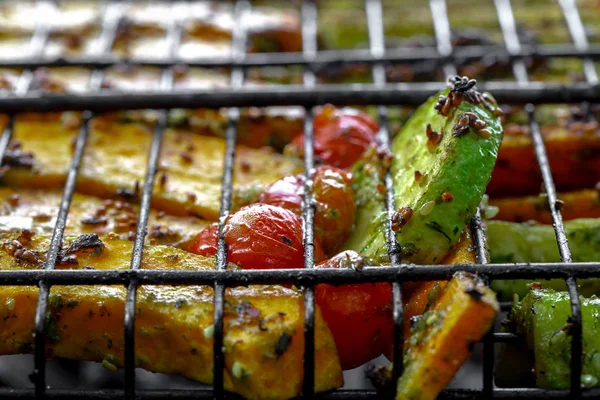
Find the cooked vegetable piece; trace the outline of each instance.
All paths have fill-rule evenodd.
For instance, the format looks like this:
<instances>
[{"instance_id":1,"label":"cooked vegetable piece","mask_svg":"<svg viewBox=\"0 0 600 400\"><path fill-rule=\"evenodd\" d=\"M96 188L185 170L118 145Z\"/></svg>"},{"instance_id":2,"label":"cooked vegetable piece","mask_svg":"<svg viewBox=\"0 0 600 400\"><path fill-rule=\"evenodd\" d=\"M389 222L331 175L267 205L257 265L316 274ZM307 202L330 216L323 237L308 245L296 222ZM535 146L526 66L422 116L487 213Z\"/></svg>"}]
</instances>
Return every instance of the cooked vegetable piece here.
<instances>
[{"instance_id":1,"label":"cooked vegetable piece","mask_svg":"<svg viewBox=\"0 0 600 400\"><path fill-rule=\"evenodd\" d=\"M278 151L282 151L285 146L303 129L304 110L300 107L288 107L275 106L263 108L241 108L240 117L237 127L237 144L255 148L271 146ZM169 122L170 126L188 130L204 135L210 135L225 138L228 121L228 113L226 108L220 109L173 109L169 114ZM230 75L228 71L223 69L193 67L189 68L183 68L178 66L174 84L175 89L188 90L192 89L201 90L208 88L225 87L229 85ZM296 72L293 68L266 67L258 69L251 69L247 71L247 83L253 85L302 83L302 77L301 71Z\"/></svg>"},{"instance_id":2,"label":"cooked vegetable piece","mask_svg":"<svg viewBox=\"0 0 600 400\"><path fill-rule=\"evenodd\" d=\"M327 323L335 340L342 368L347 369L356 368L377 357L385 351L392 340L393 328L391 297L391 285L386 282L336 286L325 284L317 285L315 291L315 299L320 308L324 319ZM345 251L317 265L316 268L351 268L359 271L365 263L364 258L354 251Z\"/></svg>"},{"instance_id":3,"label":"cooked vegetable piece","mask_svg":"<svg viewBox=\"0 0 600 400\"><path fill-rule=\"evenodd\" d=\"M164 137L159 170L156 179L152 207L172 215L187 216L192 215L209 220L217 220L219 213L220 195L225 143L222 138L204 137L185 131L167 130ZM77 186L77 192L110 199L118 195L130 199L137 199L146 168L148 151L151 141L151 129L141 124L119 124L105 120L96 120L93 125L82 163ZM16 166L5 173L4 180L11 185L38 188L42 187L61 188L65 180L67 167L71 154L71 142L78 129L66 130L58 123L26 122L16 126L15 139L22 141L23 151L34 153L32 167ZM234 185L236 201L243 205L246 197L255 198L265 186L282 177L301 172L301 160L273 153L263 149L252 149L238 145L234 175Z\"/></svg>"},{"instance_id":4,"label":"cooked vegetable piece","mask_svg":"<svg viewBox=\"0 0 600 400\"><path fill-rule=\"evenodd\" d=\"M593 187L600 179L600 131L595 127L589 132L583 132L579 133L559 126L549 125L543 128L546 150L557 189L563 191L574 190ZM498 161L487 191L492 196L499 196L537 194L542 181L538 165L530 138L526 134L522 133L518 135L506 135L505 139L498 155Z\"/></svg>"},{"instance_id":5,"label":"cooked vegetable piece","mask_svg":"<svg viewBox=\"0 0 600 400\"><path fill-rule=\"evenodd\" d=\"M481 94L473 89L474 81L457 78L454 88L431 98L417 110L393 141L391 169L395 191L395 201L398 211L393 219L397 239L400 245L402 260L415 263L439 263L457 242L463 228L470 220L483 196L493 168L502 137L502 130L495 102L488 94ZM360 207L363 200L368 206L357 213L356 229L346 246L379 262L387 255L385 233L385 216L381 194L374 194L374 189L383 188L381 180L361 187L360 182L370 181L382 176L381 171L385 171L385 155L377 165L372 155L356 164L353 169L355 196Z\"/></svg>"},{"instance_id":6,"label":"cooked vegetable piece","mask_svg":"<svg viewBox=\"0 0 600 400\"><path fill-rule=\"evenodd\" d=\"M314 155L322 163L340 168L348 168L357 161L368 147L375 141L375 137L378 131L378 124L367 115L357 110L348 108L338 109L330 105L325 105L314 119ZM299 134L286 148L286 153L302 156L304 152L304 134Z\"/></svg>"},{"instance_id":7,"label":"cooked vegetable piece","mask_svg":"<svg viewBox=\"0 0 600 400\"><path fill-rule=\"evenodd\" d=\"M497 198L489 199L489 205L498 207L499 211L494 219L503 221L522 222L532 220L546 224L552 224L552 218L548 207L547 198L544 194L537 196ZM563 202L561 205L561 213L564 220L570 220L580 218L596 218L600 217L600 194L598 190L583 190L579 191L569 192L558 194L558 198Z\"/></svg>"},{"instance_id":8,"label":"cooked vegetable piece","mask_svg":"<svg viewBox=\"0 0 600 400\"><path fill-rule=\"evenodd\" d=\"M457 273L439 295L430 309L414 321L405 357L405 368L397 387L397 399L435 399L439 393L449 382L469 355L473 344L480 340L491 326L499 310L499 305L493 292L475 275L464 273Z\"/></svg>"},{"instance_id":9,"label":"cooked vegetable piece","mask_svg":"<svg viewBox=\"0 0 600 400\"><path fill-rule=\"evenodd\" d=\"M540 285L536 285L521 302L515 304L509 317L511 329L524 337L528 347L533 353L535 360L535 365L534 369L537 386L544 388L570 388L571 335L570 330L572 326L570 300L567 292L556 292L552 289L543 289ZM595 296L588 298L580 297L583 326L582 384L586 387L598 386L600 373L600 342L596 327L600 322L600 300Z\"/></svg>"},{"instance_id":10,"label":"cooked vegetable piece","mask_svg":"<svg viewBox=\"0 0 600 400\"><path fill-rule=\"evenodd\" d=\"M10 185L38 188L61 188L64 184L69 161L72 155L71 141L77 133L77 129L70 128L59 122L56 114L21 114L16 119L12 139L7 152L2 161L2 165L10 168L2 175L2 181Z\"/></svg>"},{"instance_id":11,"label":"cooked vegetable piece","mask_svg":"<svg viewBox=\"0 0 600 400\"><path fill-rule=\"evenodd\" d=\"M105 200L96 197L83 195L75 193L69 211L65 234L70 236L74 236L86 233L106 234L110 232L118 233L120 238L134 240L139 209L137 205L133 205L125 201ZM62 191L49 191L0 187L0 231L19 231L27 229L43 235L51 235L62 196ZM174 217L151 209L148 225L148 242L152 244L170 245L186 249L197 231L207 225L206 221L193 217Z\"/></svg>"},{"instance_id":12,"label":"cooked vegetable piece","mask_svg":"<svg viewBox=\"0 0 600 400\"><path fill-rule=\"evenodd\" d=\"M350 187L351 175L344 171L330 166L321 166L316 168L312 178L313 183L312 194L315 211L314 221L315 225L315 234L319 239L326 254L333 255L343 244L350 234L354 224L355 206L352 191ZM304 177L299 175L284 178L267 187L260 197L259 202L285 208L301 216L304 190Z\"/></svg>"},{"instance_id":13,"label":"cooked vegetable piece","mask_svg":"<svg viewBox=\"0 0 600 400\"><path fill-rule=\"evenodd\" d=\"M227 218L223 231L224 238L227 245L227 261L238 265L245 269L259 269L304 268L304 252L302 232L302 221L296 214L283 208L264 204L254 204L243 208ZM218 232L217 226L213 224L198 234L190 246L189 251L193 253L205 256L216 256ZM315 239L314 255L316 263L322 261L325 257L319 241Z\"/></svg>"},{"instance_id":14,"label":"cooked vegetable piece","mask_svg":"<svg viewBox=\"0 0 600 400\"><path fill-rule=\"evenodd\" d=\"M531 262L559 262L560 258L554 230L551 225L523 224L498 221L489 221L487 225L488 246L490 250L491 260L494 263ZM573 261L579 262L596 261L600 258L600 219L579 219L564 223L566 234L572 253ZM492 283L492 288L498 292L500 298L510 300L514 292L523 297L528 291L528 280L497 280ZM596 279L583 279L578 281L584 294L600 293L600 282ZM565 289L564 280L550 280L544 285L558 289Z\"/></svg>"},{"instance_id":15,"label":"cooked vegetable piece","mask_svg":"<svg viewBox=\"0 0 600 400\"><path fill-rule=\"evenodd\" d=\"M423 314L439 294L447 285L449 281L430 281L428 282L419 282L408 287L406 283L403 288L404 302L404 326L405 340L409 340L410 334L411 318ZM457 244L445 258L441 263L445 265L460 264L472 264L476 263L476 259L474 251L471 229L467 226L464 230Z\"/></svg>"},{"instance_id":16,"label":"cooked vegetable piece","mask_svg":"<svg viewBox=\"0 0 600 400\"><path fill-rule=\"evenodd\" d=\"M249 286L226 289L224 328L225 380L226 389L252 399L290 398L300 394L304 346L303 325L303 298L301 292L276 286ZM154 372L177 374L209 384L213 377L213 288L206 286L141 286L138 291L135 331L136 365ZM123 314L126 289L121 285L109 286L52 286L45 325L47 337L48 354L55 357L96 361L119 367L123 366ZM0 335L0 354L29 353L33 351L33 325L38 293L37 287L1 286L0 291L0 317L4 322ZM57 268L129 269L132 244L109 235L104 237L88 236L64 238L65 256ZM317 392L332 389L342 384L342 376L333 338L317 307L315 317L315 379ZM0 270L35 269L40 267L29 254L41 259L49 247L50 237L14 235L1 235ZM151 269L206 270L215 268L214 259L197 256L169 246L146 246L141 268ZM15 252L15 240L23 245L23 255Z\"/></svg>"},{"instance_id":17,"label":"cooked vegetable piece","mask_svg":"<svg viewBox=\"0 0 600 400\"><path fill-rule=\"evenodd\" d=\"M402 291L404 302L404 332L405 346L410 338L410 330L412 318L423 314L433 303L447 285L449 281L424 281L422 282L407 282L402 285ZM441 263L445 265L460 264L472 264L476 263L476 258L473 245L472 234L468 225L464 230L457 244L445 258ZM389 347L385 353L388 359L392 359L392 350L393 342L389 342Z\"/></svg>"}]
</instances>

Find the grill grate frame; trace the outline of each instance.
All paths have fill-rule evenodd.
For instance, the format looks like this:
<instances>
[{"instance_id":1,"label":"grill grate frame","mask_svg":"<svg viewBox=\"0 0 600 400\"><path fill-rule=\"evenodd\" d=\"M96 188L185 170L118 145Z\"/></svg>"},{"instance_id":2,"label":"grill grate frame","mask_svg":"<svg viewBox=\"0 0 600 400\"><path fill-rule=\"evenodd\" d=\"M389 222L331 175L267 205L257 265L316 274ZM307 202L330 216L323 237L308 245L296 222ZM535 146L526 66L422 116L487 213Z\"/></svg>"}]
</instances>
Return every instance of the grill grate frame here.
<instances>
[{"instance_id":1,"label":"grill grate frame","mask_svg":"<svg viewBox=\"0 0 600 400\"><path fill-rule=\"evenodd\" d=\"M314 397L314 284L321 283L391 282L393 286L395 343L393 377L397 379L401 375L403 318L400 281L447 279L456 271L476 272L487 279L563 278L567 282L573 317L571 390L515 389L496 388L493 381L494 343L511 342L517 338L513 334L490 332L484 340L483 390L456 389L443 391L442 398L534 398L599 397L600 389L582 390L580 384L582 344L581 313L576 278L600 277L600 262L586 263L572 262L560 211L556 206L556 192L539 126L535 118L535 104L555 102L600 102L600 88L592 60L600 59L600 46L590 46L585 36L581 19L573 0L558 0L574 45L520 46L510 0L494 0L506 47L492 46L469 46L453 50L450 40L450 27L445 0L430 0L437 48L385 49L381 0L365 0L369 41L369 51L316 51L317 10L314 0L306 0L301 5L303 53L246 54L246 34L240 21L251 5L248 0L236 0L232 58L184 63L189 66L231 67L231 85L227 89L178 92L173 90L173 67L179 63L175 56L182 29L175 22L169 31L170 59L163 62L139 60L132 64L163 67L161 91L130 94L93 93L102 86L103 69L120 62L109 54L116 32L116 20L104 19L102 31L102 52L98 57L46 60L41 57L49 35L48 26L37 27L30 44L35 58L1 62L1 67L25 67L14 93L0 98L0 112L10 113L11 118L0 139L0 154L4 154L11 137L15 113L21 111L84 110L84 122L78 134L47 261L41 271L0 271L0 285L38 285L40 289L35 322L35 390L0 388L1 398L27 398L96 399L130 398L149 399L170 397L180 399L230 397L223 389L223 308L225 287L238 284L284 282L302 286L305 290L305 346L303 396ZM436 82L391 84L386 82L384 66L388 63L430 60L443 67L445 75L456 74L455 59L479 59L485 54L510 59L516 82L497 82L479 86L493 92L498 100L525 104L536 156L548 198L561 258L561 263L505 264L486 265L485 236L479 211L472 221L478 265L439 265L420 266L400 265L399 248L391 229L391 216L395 209L391 176L386 174L387 239L391 267L366 267L359 276L354 271L314 269L314 208L309 194L314 163L311 107L329 102L344 105L376 104L381 129L377 136L379 144L390 148L386 104L418 104L445 85ZM300 105L305 107L305 195L302 214L305 270L225 271L226 249L222 229L231 206L233 168L239 111L236 106ZM139 212L130 271L54 270L89 129L88 123L96 111L136 108L161 109L153 134ZM140 269L154 180L169 109L180 107L229 108L219 224L217 267L216 271L150 271ZM78 284L96 285L121 284L128 286L124 322L125 352L125 390L67 390L47 389L45 381L44 320L51 284L69 285ZM200 284L214 286L214 357L215 373L213 390L144 391L135 389L134 314L137 288L141 285ZM84 94L41 94L28 92L35 66L87 66L95 69L91 79L92 92ZM572 84L530 83L523 58L534 54L543 57L575 57L583 60L586 83ZM304 84L264 88L243 88L244 74L249 66L300 65L305 67ZM316 84L315 68L349 62L371 64L373 84L353 85ZM379 397L377 392L338 390L321 397L363 399Z\"/></svg>"}]
</instances>

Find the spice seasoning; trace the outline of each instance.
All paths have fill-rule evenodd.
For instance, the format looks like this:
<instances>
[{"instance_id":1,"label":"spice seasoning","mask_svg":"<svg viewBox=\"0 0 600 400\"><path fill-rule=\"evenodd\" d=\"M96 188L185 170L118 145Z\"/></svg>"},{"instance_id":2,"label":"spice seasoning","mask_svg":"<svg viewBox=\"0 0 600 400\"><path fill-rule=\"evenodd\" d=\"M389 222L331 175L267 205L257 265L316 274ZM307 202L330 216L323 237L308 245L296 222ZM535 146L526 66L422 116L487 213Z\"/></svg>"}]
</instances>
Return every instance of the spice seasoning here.
<instances>
[{"instance_id":1,"label":"spice seasoning","mask_svg":"<svg viewBox=\"0 0 600 400\"><path fill-rule=\"evenodd\" d=\"M400 232L402 228L403 228L413 215L413 211L411 207L403 207L397 211L392 217L392 230L395 232Z\"/></svg>"}]
</instances>

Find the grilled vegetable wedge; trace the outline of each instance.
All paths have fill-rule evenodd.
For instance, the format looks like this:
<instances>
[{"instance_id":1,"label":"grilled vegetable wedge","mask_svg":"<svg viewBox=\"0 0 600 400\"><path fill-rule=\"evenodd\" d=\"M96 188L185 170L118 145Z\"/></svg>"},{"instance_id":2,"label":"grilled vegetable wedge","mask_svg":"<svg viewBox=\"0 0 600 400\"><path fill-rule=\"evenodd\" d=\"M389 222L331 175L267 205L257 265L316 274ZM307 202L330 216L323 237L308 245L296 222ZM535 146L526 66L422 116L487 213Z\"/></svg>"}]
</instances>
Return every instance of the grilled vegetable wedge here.
<instances>
[{"instance_id":1,"label":"grilled vegetable wedge","mask_svg":"<svg viewBox=\"0 0 600 400\"><path fill-rule=\"evenodd\" d=\"M478 342L491 326L499 310L499 305L493 292L475 275L464 273L457 273L439 295L430 309L414 321L405 358L405 369L398 383L396 399L435 399L439 393L449 382L458 369L469 355L472 344Z\"/></svg>"},{"instance_id":2,"label":"grilled vegetable wedge","mask_svg":"<svg viewBox=\"0 0 600 400\"><path fill-rule=\"evenodd\" d=\"M419 282L408 287L406 283L403 287L403 293L405 297L404 312L404 319L405 339L407 340L410 336L411 319L415 316L423 314L439 294L447 285L449 281L431 281L427 282ZM472 264L476 263L476 257L474 251L471 229L467 226L464 230L457 244L452 250L444 259L441 264Z\"/></svg>"},{"instance_id":3,"label":"grilled vegetable wedge","mask_svg":"<svg viewBox=\"0 0 600 400\"><path fill-rule=\"evenodd\" d=\"M570 321L571 311L568 293L534 287L530 292L520 303L516 303L509 318L511 322L510 327L517 333L524 337L528 348L532 351L535 359L535 364L534 368L537 386L544 388L570 388L571 337L569 333L572 325ZM580 297L583 326L582 384L587 387L598 386L600 374L600 339L595 328L600 322L600 300L595 296L588 298Z\"/></svg>"},{"instance_id":4,"label":"grilled vegetable wedge","mask_svg":"<svg viewBox=\"0 0 600 400\"><path fill-rule=\"evenodd\" d=\"M521 222L532 220L546 224L552 224L552 219L551 214L547 205L547 198L544 194L539 196L513 197L490 199L488 204L498 207L499 213L493 218L504 221ZM580 218L596 218L600 217L600 194L598 190L583 190L579 191L569 192L559 194L558 198L564 203L561 208L561 213L564 220L570 220Z\"/></svg>"},{"instance_id":5,"label":"grilled vegetable wedge","mask_svg":"<svg viewBox=\"0 0 600 400\"><path fill-rule=\"evenodd\" d=\"M214 137L202 137L189 132L169 129L165 132L159 168L153 198L153 208L173 215L186 216L192 215L209 220L217 220L219 213L220 192L225 146L225 140ZM109 123L105 120L97 120L89 138L78 179L77 192L110 199L118 195L133 200L139 198L139 190L146 168L148 151L151 141L151 129L141 124L123 124ZM60 123L42 123L38 121L27 121L16 124L14 139L21 143L23 152L32 152L30 166L24 166L15 161L4 176L5 182L11 185L38 188L61 188L65 180L67 167L71 154L71 142L76 134L77 128L72 130L64 129ZM263 187L284 176L292 175L301 171L300 160L264 150L238 146L234 174L235 197L243 199L247 193L258 195Z\"/></svg>"},{"instance_id":6,"label":"grilled vegetable wedge","mask_svg":"<svg viewBox=\"0 0 600 400\"><path fill-rule=\"evenodd\" d=\"M0 232L19 232L25 229L31 230L38 234L45 235L51 235L54 227L63 191L45 190L19 189L7 187L0 187ZM74 193L68 217L65 234L69 236L75 236L87 233L106 234L110 232L118 233L120 238L134 240L139 210L137 206L124 201L105 200L95 197ZM208 222L195 217L178 217L169 215L151 210L148 225L148 244L169 245L185 249L198 230L207 226Z\"/></svg>"},{"instance_id":7,"label":"grilled vegetable wedge","mask_svg":"<svg viewBox=\"0 0 600 400\"><path fill-rule=\"evenodd\" d=\"M558 126L548 124L542 131L551 168L557 189L563 191L574 190L593 187L600 179L600 132L595 125L590 132L574 132ZM512 135L507 134L498 156L498 161L488 188L488 194L495 196L534 194L538 192L542 181L531 140L526 134Z\"/></svg>"},{"instance_id":8,"label":"grilled vegetable wedge","mask_svg":"<svg viewBox=\"0 0 600 400\"><path fill-rule=\"evenodd\" d=\"M226 289L224 330L225 388L251 399L276 398L290 398L299 394L302 381L303 347L303 299L300 292L276 286L250 286ZM213 288L205 286L166 286L143 286L139 288L135 324L136 365L151 371L181 375L206 383L212 383L213 313ZM125 292L124 286L52 286L45 325L48 342L48 356L99 361L111 368L123 366L123 316ZM37 287L2 286L0 290L0 317L4 322L0 335L0 354L30 353L33 349L33 324L37 298ZM132 243L110 235L100 238L94 234L66 239L59 268L128 269L130 264ZM339 387L342 383L341 371L333 338L318 309L315 316L315 374L316 390L321 391ZM48 237L30 236L25 232L20 235L1 235L0 269L37 269L49 245ZM214 268L214 259L198 256L168 246L147 246L144 252L142 269L206 270Z\"/></svg>"},{"instance_id":9,"label":"grilled vegetable wedge","mask_svg":"<svg viewBox=\"0 0 600 400\"><path fill-rule=\"evenodd\" d=\"M473 89L474 81L457 78L454 88L431 98L417 110L394 140L392 146L393 159L390 166L395 188L395 202L400 211L394 217L396 237L401 247L402 260L415 263L439 263L457 242L463 228L471 218L483 196L493 168L502 137L502 129L495 101L487 94L482 95ZM381 194L374 194L382 182L373 180L381 177L381 171L385 171L385 155L380 165L375 165L367 158L360 161L353 168L355 196L361 209L357 214L357 229L345 246L377 261L382 261L386 254L385 217ZM361 199L369 199L362 206ZM371 181L366 185L360 185L366 181Z\"/></svg>"},{"instance_id":10,"label":"grilled vegetable wedge","mask_svg":"<svg viewBox=\"0 0 600 400\"><path fill-rule=\"evenodd\" d=\"M491 260L494 263L531 262L556 262L560 260L554 229L551 225L522 224L498 221L489 221L487 225L488 246L490 250ZM572 252L573 261L597 261L600 257L600 220L596 219L579 219L564 223L568 241ZM492 288L497 291L500 298L510 300L514 292L523 297L528 291L528 280L499 280L492 283ZM583 279L578 281L581 287L581 292L587 295L596 293L600 293L600 282L596 279ZM564 280L550 280L544 285L558 289L565 289Z\"/></svg>"}]
</instances>

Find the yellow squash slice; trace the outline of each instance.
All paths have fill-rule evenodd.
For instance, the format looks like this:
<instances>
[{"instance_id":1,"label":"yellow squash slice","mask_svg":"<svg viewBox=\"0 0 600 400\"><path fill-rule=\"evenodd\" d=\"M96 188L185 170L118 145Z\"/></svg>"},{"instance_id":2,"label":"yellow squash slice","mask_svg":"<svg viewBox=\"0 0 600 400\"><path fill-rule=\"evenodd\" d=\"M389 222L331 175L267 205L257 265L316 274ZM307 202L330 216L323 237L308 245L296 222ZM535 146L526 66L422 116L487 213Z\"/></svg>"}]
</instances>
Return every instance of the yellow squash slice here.
<instances>
[{"instance_id":1,"label":"yellow squash slice","mask_svg":"<svg viewBox=\"0 0 600 400\"><path fill-rule=\"evenodd\" d=\"M225 298L224 341L226 389L252 399L292 398L300 393L303 377L303 299L300 292L278 286L247 286L227 289ZM136 365L147 370L170 374L180 374L188 378L210 384L213 378L213 288L205 286L141 286L138 291L135 330ZM52 286L45 326L47 337L47 354L52 357L99 361L111 369L123 366L123 328L125 288L121 286ZM34 287L0 286L0 317L4 322L0 335L0 355L33 352L33 324L38 290ZM110 235L100 238L95 235L85 235L78 238L65 238L64 253L58 268L128 269L130 264L132 243ZM315 318L315 383L317 392L342 386L342 374L333 338L317 307ZM0 270L37 269L49 244L48 237L7 234L0 236ZM145 249L142 264L143 269L194 270L214 269L214 260L165 246L149 246ZM21 253L16 242L22 243Z\"/></svg>"},{"instance_id":2,"label":"yellow squash slice","mask_svg":"<svg viewBox=\"0 0 600 400\"><path fill-rule=\"evenodd\" d=\"M63 191L49 190L21 189L9 187L0 187L0 232L20 232L25 228L38 234L51 236L55 223ZM110 232L117 232L120 238L132 240L135 236L139 207L126 202L110 200L103 200L99 198L75 193L70 208L65 232L66 236L76 236L87 233L106 234ZM185 249L196 234L208 225L207 221L192 217L178 217L151 210L148 225L148 244L169 245Z\"/></svg>"},{"instance_id":3,"label":"yellow squash slice","mask_svg":"<svg viewBox=\"0 0 600 400\"><path fill-rule=\"evenodd\" d=\"M208 220L216 220L218 216L225 149L225 142L222 138L201 136L185 131L179 131L168 129L165 133L153 200L153 208L174 215L187 216L191 215ZM118 123L103 119L94 122L82 162L76 192L112 199L119 194L134 199L139 198L141 184L143 183L152 136L150 127L132 123ZM32 168L12 167L4 175L4 181L10 185L34 188L60 188L64 183L68 166L72 153L72 142L77 134L78 126L66 126L64 121L56 121L56 115L48 115L46 122L36 115L28 119L20 118L15 127L14 139L22 144L22 152L33 152L33 164ZM237 145L234 175L234 197L240 206L246 203L245 198L253 198L267 185L285 176L300 172L302 167L300 160L274 153L265 149L253 149Z\"/></svg>"}]
</instances>

